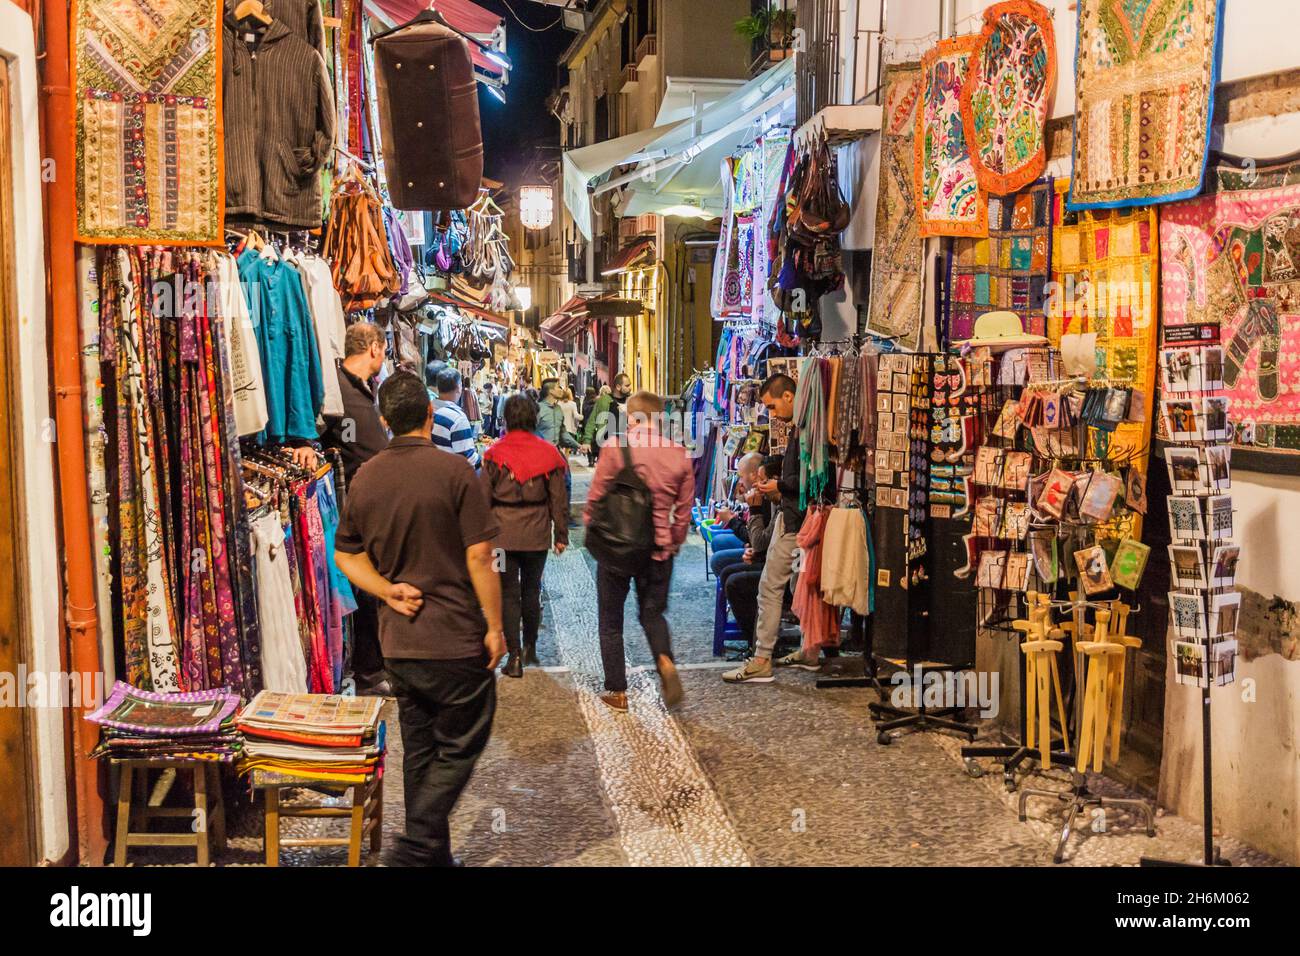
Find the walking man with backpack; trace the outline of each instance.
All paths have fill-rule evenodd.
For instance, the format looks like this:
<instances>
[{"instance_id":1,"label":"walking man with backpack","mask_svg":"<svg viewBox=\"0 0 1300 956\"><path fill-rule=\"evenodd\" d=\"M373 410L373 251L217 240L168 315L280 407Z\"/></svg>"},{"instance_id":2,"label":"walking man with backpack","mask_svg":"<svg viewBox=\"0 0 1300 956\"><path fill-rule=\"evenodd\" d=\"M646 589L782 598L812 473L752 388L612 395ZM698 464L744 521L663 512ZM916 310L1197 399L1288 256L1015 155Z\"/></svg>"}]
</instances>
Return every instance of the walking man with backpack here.
<instances>
[{"instance_id":1,"label":"walking man with backpack","mask_svg":"<svg viewBox=\"0 0 1300 956\"><path fill-rule=\"evenodd\" d=\"M627 711L627 687L623 635L624 607L630 586L635 583L640 623L654 655L666 706L675 706L682 698L681 682L673 662L670 631L665 618L674 557L687 537L694 491L694 473L686 448L661 434L660 423L664 407L658 395L642 391L627 400L628 429L625 436L612 438L603 446L589 491L584 515L587 526L586 547L597 560L598 624L606 691L600 699L613 710Z\"/></svg>"}]
</instances>

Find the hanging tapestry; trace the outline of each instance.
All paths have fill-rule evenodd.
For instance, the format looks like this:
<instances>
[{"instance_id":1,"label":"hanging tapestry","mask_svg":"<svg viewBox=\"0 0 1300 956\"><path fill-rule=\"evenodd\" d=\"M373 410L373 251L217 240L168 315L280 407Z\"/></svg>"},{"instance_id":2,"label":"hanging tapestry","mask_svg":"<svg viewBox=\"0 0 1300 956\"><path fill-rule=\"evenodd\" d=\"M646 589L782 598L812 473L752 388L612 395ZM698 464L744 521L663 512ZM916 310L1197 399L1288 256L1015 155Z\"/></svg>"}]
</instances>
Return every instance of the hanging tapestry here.
<instances>
[{"instance_id":1,"label":"hanging tapestry","mask_svg":"<svg viewBox=\"0 0 1300 956\"><path fill-rule=\"evenodd\" d=\"M1045 335L1046 294L1051 260L1051 179L1046 179L1010 196L989 198L988 206L988 237L957 239L952 242L948 260L947 341L960 341L972 337L976 318L987 311L1016 311L1026 334Z\"/></svg>"},{"instance_id":2,"label":"hanging tapestry","mask_svg":"<svg viewBox=\"0 0 1300 956\"><path fill-rule=\"evenodd\" d=\"M868 331L897 341L901 347L915 352L919 345L922 305L922 245L918 232L918 216L913 187L916 120L921 94L921 70L919 62L885 66L883 81L883 119L875 229Z\"/></svg>"},{"instance_id":3,"label":"hanging tapestry","mask_svg":"<svg viewBox=\"0 0 1300 956\"><path fill-rule=\"evenodd\" d=\"M1145 394L1148 411L1145 422L1122 422L1107 439L1113 459L1121 460L1146 448L1150 442L1158 339L1158 308L1159 300L1156 210L1152 207L1112 210L1072 210L1068 208L1069 180L1057 180L1053 201L1052 272L1053 289L1048 298L1048 339L1057 348L1064 334L1095 334L1096 376L1131 382Z\"/></svg>"},{"instance_id":4,"label":"hanging tapestry","mask_svg":"<svg viewBox=\"0 0 1300 956\"><path fill-rule=\"evenodd\" d=\"M1167 202L1195 195L1200 190L1208 146L1220 52L1221 0L1080 0L1078 5L1073 182L1069 203L1076 208L1099 208Z\"/></svg>"},{"instance_id":5,"label":"hanging tapestry","mask_svg":"<svg viewBox=\"0 0 1300 956\"><path fill-rule=\"evenodd\" d=\"M1244 160L1210 169L1206 195L1167 207L1161 212L1159 233L1164 324L1166 331L1181 324L1217 323L1223 351L1223 395L1230 399L1229 413L1238 443L1266 448L1300 450L1300 227L1300 161L1263 166Z\"/></svg>"},{"instance_id":6,"label":"hanging tapestry","mask_svg":"<svg viewBox=\"0 0 1300 956\"><path fill-rule=\"evenodd\" d=\"M963 87L961 105L964 126L977 179L984 190L1000 196L1015 191L1041 176L1045 163L1044 127L1056 81L1055 36L1049 11L1033 0L1008 0L986 9L980 42L972 56L970 79Z\"/></svg>"},{"instance_id":7,"label":"hanging tapestry","mask_svg":"<svg viewBox=\"0 0 1300 956\"><path fill-rule=\"evenodd\" d=\"M74 5L74 47L72 87L76 104L74 136L77 216L76 238L82 242L220 244L223 238L224 193L220 98L220 5L206 0L75 0Z\"/></svg>"},{"instance_id":8,"label":"hanging tapestry","mask_svg":"<svg viewBox=\"0 0 1300 956\"><path fill-rule=\"evenodd\" d=\"M922 100L918 112L914 148L914 180L919 217L919 236L984 236L987 228L986 197L976 177L963 125L960 105L962 88L968 76L972 53L981 40L977 34L941 40L922 56Z\"/></svg>"}]
</instances>

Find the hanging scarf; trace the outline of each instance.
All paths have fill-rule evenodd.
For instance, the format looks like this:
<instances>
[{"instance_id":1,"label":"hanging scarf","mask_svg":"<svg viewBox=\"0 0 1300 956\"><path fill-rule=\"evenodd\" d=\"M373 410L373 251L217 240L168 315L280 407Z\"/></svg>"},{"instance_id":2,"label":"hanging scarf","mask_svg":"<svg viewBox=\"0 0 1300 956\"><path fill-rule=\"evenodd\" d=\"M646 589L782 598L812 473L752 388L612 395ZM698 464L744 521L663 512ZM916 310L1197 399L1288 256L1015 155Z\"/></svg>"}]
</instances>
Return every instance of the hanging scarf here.
<instances>
[{"instance_id":1,"label":"hanging scarf","mask_svg":"<svg viewBox=\"0 0 1300 956\"><path fill-rule=\"evenodd\" d=\"M807 356L801 364L794 408L794 424L798 428L800 440L800 508L807 508L809 501L821 500L829 480L825 387L821 358Z\"/></svg>"},{"instance_id":2,"label":"hanging scarf","mask_svg":"<svg viewBox=\"0 0 1300 956\"><path fill-rule=\"evenodd\" d=\"M516 481L522 484L532 479L559 469L568 469L567 461L554 445L530 432L516 429L509 431L485 451L484 459L509 472Z\"/></svg>"}]
</instances>

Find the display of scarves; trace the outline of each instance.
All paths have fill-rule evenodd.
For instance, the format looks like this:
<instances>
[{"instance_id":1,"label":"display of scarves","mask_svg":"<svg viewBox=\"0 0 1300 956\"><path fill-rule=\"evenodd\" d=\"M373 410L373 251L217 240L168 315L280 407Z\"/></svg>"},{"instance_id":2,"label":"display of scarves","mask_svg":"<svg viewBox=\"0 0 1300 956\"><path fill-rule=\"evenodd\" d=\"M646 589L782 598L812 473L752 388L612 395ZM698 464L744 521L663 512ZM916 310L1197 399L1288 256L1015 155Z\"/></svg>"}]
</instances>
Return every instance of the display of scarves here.
<instances>
[{"instance_id":1,"label":"display of scarves","mask_svg":"<svg viewBox=\"0 0 1300 956\"><path fill-rule=\"evenodd\" d=\"M801 637L801 651L805 658L815 659L821 647L835 647L839 645L840 609L826 603L822 596L822 570L823 538L830 509L818 506L809 509L796 538L803 557L802 566L796 582L792 609L800 621Z\"/></svg>"},{"instance_id":2,"label":"display of scarves","mask_svg":"<svg viewBox=\"0 0 1300 956\"><path fill-rule=\"evenodd\" d=\"M166 452L162 440L162 358L157 317L149 306L141 286L150 281L143 253L104 248L99 256L100 306L100 357L108 441L106 459L110 491L110 539L117 542L115 558L120 596L115 605L115 623L125 654L126 681L137 688L162 692L181 691L170 550L164 536L165 519L159 503L165 499L160 483L166 469L159 464Z\"/></svg>"},{"instance_id":3,"label":"display of scarves","mask_svg":"<svg viewBox=\"0 0 1300 956\"><path fill-rule=\"evenodd\" d=\"M105 426L111 437L105 461L110 475L110 536L122 586L114 611L115 630L121 638L130 684L155 690L190 691L225 686L247 693L260 687L259 641L246 520L241 489L228 345L220 312L216 262L200 251L154 248L105 250L99 255L101 372L104 383Z\"/></svg>"},{"instance_id":4,"label":"display of scarves","mask_svg":"<svg viewBox=\"0 0 1300 956\"><path fill-rule=\"evenodd\" d=\"M801 361L794 407L794 424L799 429L800 445L800 508L807 508L808 502L820 499L828 485L830 468L827 450L826 385L822 372L822 360L817 357L808 357Z\"/></svg>"},{"instance_id":5,"label":"display of scarves","mask_svg":"<svg viewBox=\"0 0 1300 956\"><path fill-rule=\"evenodd\" d=\"M724 208L717 252L715 256L713 283L711 295L711 312L715 318L742 315L747 311L742 283L740 243L740 227L735 209L735 172L737 161L735 157L728 157L722 161L721 176L724 186Z\"/></svg>"}]
</instances>

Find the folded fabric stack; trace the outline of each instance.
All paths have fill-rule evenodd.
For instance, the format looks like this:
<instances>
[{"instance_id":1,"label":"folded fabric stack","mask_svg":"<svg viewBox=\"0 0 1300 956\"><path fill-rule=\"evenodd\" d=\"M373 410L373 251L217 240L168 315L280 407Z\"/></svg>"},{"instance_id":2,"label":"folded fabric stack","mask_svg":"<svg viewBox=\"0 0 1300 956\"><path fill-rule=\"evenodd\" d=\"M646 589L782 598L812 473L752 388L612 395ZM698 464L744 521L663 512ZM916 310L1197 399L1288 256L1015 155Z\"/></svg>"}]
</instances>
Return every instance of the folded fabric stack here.
<instances>
[{"instance_id":1,"label":"folded fabric stack","mask_svg":"<svg viewBox=\"0 0 1300 956\"><path fill-rule=\"evenodd\" d=\"M383 724L379 719L383 698L311 694L290 694L263 690L239 715L236 722L245 739L239 772L253 774L255 785L291 778L338 784L361 783L381 770L385 745Z\"/></svg>"},{"instance_id":2,"label":"folded fabric stack","mask_svg":"<svg viewBox=\"0 0 1300 956\"><path fill-rule=\"evenodd\" d=\"M141 690L118 680L104 705L85 718L101 727L101 739L90 756L114 759L167 758L201 759L224 762L232 761L240 754L242 739L234 725L234 715L240 703L239 695L227 689L165 694Z\"/></svg>"}]
</instances>

